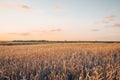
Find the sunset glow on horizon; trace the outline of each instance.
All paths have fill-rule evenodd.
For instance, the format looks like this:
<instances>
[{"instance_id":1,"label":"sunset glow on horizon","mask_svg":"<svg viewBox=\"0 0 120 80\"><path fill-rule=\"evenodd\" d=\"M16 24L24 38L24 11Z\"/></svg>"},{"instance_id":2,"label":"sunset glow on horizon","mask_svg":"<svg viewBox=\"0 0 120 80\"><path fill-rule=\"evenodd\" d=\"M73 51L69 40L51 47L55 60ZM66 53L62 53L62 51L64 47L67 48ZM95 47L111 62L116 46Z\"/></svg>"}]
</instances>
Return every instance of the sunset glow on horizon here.
<instances>
[{"instance_id":1,"label":"sunset glow on horizon","mask_svg":"<svg viewBox=\"0 0 120 80\"><path fill-rule=\"evenodd\" d=\"M119 6L120 0L91 0L93 1L87 0L0 0L0 40L68 40L95 41L95 40L100 41L100 40L104 41L120 41L120 4Z\"/></svg>"}]
</instances>

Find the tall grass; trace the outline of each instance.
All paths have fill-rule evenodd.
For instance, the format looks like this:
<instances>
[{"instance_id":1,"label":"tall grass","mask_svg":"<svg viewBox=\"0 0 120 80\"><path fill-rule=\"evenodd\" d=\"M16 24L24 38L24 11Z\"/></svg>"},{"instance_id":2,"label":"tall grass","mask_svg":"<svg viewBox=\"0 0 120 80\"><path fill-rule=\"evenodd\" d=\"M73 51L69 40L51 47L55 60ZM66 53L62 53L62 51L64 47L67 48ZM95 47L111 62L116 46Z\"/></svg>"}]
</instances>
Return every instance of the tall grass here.
<instances>
[{"instance_id":1,"label":"tall grass","mask_svg":"<svg viewBox=\"0 0 120 80\"><path fill-rule=\"evenodd\" d=\"M108 44L102 43L91 43L83 44L75 43L67 44L63 43L61 44L48 44L34 45L8 46L0 46L0 80L5 80L3 79L10 80L120 80L120 44L112 43L106 43Z\"/></svg>"}]
</instances>

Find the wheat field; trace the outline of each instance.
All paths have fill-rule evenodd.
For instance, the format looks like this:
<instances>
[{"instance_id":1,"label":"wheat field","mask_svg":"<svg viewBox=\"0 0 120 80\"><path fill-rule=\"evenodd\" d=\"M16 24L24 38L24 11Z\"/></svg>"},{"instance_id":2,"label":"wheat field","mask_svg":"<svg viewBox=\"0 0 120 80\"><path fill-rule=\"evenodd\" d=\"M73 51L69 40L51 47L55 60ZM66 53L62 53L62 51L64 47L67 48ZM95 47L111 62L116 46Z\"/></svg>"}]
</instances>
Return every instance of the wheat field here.
<instances>
[{"instance_id":1,"label":"wheat field","mask_svg":"<svg viewBox=\"0 0 120 80\"><path fill-rule=\"evenodd\" d=\"M6 46L0 46L0 80L120 80L120 43L56 43L54 44L49 44L29 45L24 45Z\"/></svg>"}]
</instances>

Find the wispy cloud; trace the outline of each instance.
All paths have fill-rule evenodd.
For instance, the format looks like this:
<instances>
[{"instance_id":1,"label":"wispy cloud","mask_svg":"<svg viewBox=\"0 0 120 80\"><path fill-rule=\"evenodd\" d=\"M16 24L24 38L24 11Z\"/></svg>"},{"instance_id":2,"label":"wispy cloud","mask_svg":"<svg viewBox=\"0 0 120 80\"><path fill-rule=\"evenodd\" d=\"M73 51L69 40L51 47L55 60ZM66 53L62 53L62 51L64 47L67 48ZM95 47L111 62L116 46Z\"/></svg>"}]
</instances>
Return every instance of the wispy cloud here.
<instances>
[{"instance_id":1,"label":"wispy cloud","mask_svg":"<svg viewBox=\"0 0 120 80\"><path fill-rule=\"evenodd\" d=\"M50 32L58 32L62 31L62 29L51 29Z\"/></svg>"},{"instance_id":2,"label":"wispy cloud","mask_svg":"<svg viewBox=\"0 0 120 80\"><path fill-rule=\"evenodd\" d=\"M112 22L114 20L116 20L114 19L118 16L113 15L109 15L104 17L100 20L98 20L93 23L95 24L99 24L97 25L104 24L108 24Z\"/></svg>"},{"instance_id":3,"label":"wispy cloud","mask_svg":"<svg viewBox=\"0 0 120 80\"><path fill-rule=\"evenodd\" d=\"M120 27L120 22L118 22L114 24L114 26L119 27Z\"/></svg>"},{"instance_id":4,"label":"wispy cloud","mask_svg":"<svg viewBox=\"0 0 120 80\"><path fill-rule=\"evenodd\" d=\"M61 8L61 6L57 5L53 7L54 10L59 11Z\"/></svg>"},{"instance_id":5,"label":"wispy cloud","mask_svg":"<svg viewBox=\"0 0 120 80\"><path fill-rule=\"evenodd\" d=\"M25 10L30 10L32 8L26 5L19 5L18 8Z\"/></svg>"},{"instance_id":6,"label":"wispy cloud","mask_svg":"<svg viewBox=\"0 0 120 80\"><path fill-rule=\"evenodd\" d=\"M20 5L8 4L0 4L0 8L6 9L10 9L15 8L23 10L28 10L32 9L30 6L26 5Z\"/></svg>"},{"instance_id":7,"label":"wispy cloud","mask_svg":"<svg viewBox=\"0 0 120 80\"><path fill-rule=\"evenodd\" d=\"M31 34L29 33L9 33L7 34L12 35L23 36L29 36Z\"/></svg>"},{"instance_id":8,"label":"wispy cloud","mask_svg":"<svg viewBox=\"0 0 120 80\"><path fill-rule=\"evenodd\" d=\"M37 30L39 29L35 30L32 30L32 32L42 33L51 32L61 32L63 30L59 28L56 29L49 29Z\"/></svg>"},{"instance_id":9,"label":"wispy cloud","mask_svg":"<svg viewBox=\"0 0 120 80\"><path fill-rule=\"evenodd\" d=\"M105 19L109 21L111 21L115 19L117 17L113 15L108 15L110 16L105 16Z\"/></svg>"},{"instance_id":10,"label":"wispy cloud","mask_svg":"<svg viewBox=\"0 0 120 80\"><path fill-rule=\"evenodd\" d=\"M101 30L97 29L93 29L90 31L96 31L96 32Z\"/></svg>"}]
</instances>

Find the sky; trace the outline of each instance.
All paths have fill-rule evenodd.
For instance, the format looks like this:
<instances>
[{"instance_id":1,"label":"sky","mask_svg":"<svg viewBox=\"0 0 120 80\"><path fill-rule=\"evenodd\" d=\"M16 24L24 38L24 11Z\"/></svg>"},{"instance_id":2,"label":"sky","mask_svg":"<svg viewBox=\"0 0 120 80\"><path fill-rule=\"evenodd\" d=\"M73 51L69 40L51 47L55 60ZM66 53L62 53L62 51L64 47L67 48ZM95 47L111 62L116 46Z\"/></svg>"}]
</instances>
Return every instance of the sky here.
<instances>
[{"instance_id":1,"label":"sky","mask_svg":"<svg viewBox=\"0 0 120 80\"><path fill-rule=\"evenodd\" d=\"M82 40L89 41L116 41L120 41L120 4L119 6L120 0L0 0L0 40L78 40L84 41Z\"/></svg>"}]
</instances>

